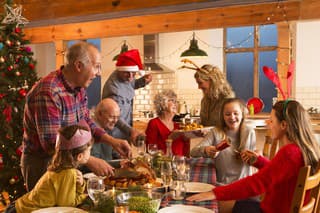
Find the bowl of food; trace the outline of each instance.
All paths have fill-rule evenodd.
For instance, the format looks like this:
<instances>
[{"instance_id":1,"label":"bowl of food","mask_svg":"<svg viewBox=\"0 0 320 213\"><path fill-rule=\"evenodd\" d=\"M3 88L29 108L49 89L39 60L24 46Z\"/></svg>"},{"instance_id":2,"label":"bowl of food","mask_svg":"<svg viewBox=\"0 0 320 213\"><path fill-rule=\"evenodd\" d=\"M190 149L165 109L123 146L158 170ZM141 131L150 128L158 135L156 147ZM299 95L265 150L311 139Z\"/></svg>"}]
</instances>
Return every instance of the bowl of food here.
<instances>
[{"instance_id":1,"label":"bowl of food","mask_svg":"<svg viewBox=\"0 0 320 213\"><path fill-rule=\"evenodd\" d=\"M122 193L117 196L117 203L120 205L128 205L130 211L136 211L142 213L156 213L159 209L161 202L161 200L163 195L161 193L148 191L136 191L134 192L126 192Z\"/></svg>"}]
</instances>

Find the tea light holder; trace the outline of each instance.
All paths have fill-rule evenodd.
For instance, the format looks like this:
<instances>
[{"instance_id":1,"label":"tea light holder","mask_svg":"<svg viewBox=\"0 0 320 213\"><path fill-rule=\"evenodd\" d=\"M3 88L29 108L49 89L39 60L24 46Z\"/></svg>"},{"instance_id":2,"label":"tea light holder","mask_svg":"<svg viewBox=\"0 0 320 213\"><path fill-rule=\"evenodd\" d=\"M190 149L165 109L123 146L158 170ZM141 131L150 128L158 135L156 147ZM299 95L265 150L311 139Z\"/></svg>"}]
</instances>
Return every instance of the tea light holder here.
<instances>
[{"instance_id":1,"label":"tea light holder","mask_svg":"<svg viewBox=\"0 0 320 213\"><path fill-rule=\"evenodd\" d=\"M129 206L125 206L124 205L120 206L115 206L114 209L114 213L128 213L129 211Z\"/></svg>"}]
</instances>

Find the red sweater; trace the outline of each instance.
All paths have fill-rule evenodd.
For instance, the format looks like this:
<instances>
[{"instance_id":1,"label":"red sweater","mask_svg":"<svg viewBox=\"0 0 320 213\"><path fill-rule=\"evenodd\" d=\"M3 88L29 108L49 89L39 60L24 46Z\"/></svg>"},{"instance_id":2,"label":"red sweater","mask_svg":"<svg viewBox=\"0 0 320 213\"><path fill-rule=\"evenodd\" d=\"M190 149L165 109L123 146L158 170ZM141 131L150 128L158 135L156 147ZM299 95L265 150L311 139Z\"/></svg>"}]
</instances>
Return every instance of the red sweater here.
<instances>
[{"instance_id":1,"label":"red sweater","mask_svg":"<svg viewBox=\"0 0 320 213\"><path fill-rule=\"evenodd\" d=\"M169 130L161 121L158 117L150 120L147 127L146 132L146 144L157 144L158 149L163 151L163 153L166 153L166 145L165 141L171 133L172 131ZM187 141L183 141L182 137L180 137L173 141L172 146L172 151L173 155L187 155L189 152L189 145ZM179 127L178 123L174 123L174 129L178 129Z\"/></svg>"},{"instance_id":2,"label":"red sweater","mask_svg":"<svg viewBox=\"0 0 320 213\"><path fill-rule=\"evenodd\" d=\"M255 166L260 169L258 172L251 176L247 177L228 185L214 188L213 190L218 200L239 200L265 193L264 199L261 202L260 207L264 213L274 213L278 212L285 213L289 213L290 208L296 183L300 168L304 165L303 157L299 147L294 144L288 144L280 149L275 157L270 161L263 157L259 156Z\"/></svg>"}]
</instances>

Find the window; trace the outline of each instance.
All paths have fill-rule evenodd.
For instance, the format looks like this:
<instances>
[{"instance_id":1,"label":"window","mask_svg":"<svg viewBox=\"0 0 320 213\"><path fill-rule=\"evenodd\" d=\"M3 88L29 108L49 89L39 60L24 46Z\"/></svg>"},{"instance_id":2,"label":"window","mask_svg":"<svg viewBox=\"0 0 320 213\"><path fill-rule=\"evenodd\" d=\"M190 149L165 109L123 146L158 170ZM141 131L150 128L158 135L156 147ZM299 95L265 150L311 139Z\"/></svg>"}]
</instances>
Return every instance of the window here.
<instances>
[{"instance_id":1,"label":"window","mask_svg":"<svg viewBox=\"0 0 320 213\"><path fill-rule=\"evenodd\" d=\"M278 31L276 25L262 25L258 26L251 26L231 28L226 28L224 33L225 41L225 53L226 75L228 80L236 93L236 96L246 101L252 97L258 97L262 99L265 105L263 112L270 112L272 107L272 98L277 96L277 90L270 80L266 78L262 70L262 66L268 66L273 68L276 73L277 71L277 61Z\"/></svg>"}]
</instances>

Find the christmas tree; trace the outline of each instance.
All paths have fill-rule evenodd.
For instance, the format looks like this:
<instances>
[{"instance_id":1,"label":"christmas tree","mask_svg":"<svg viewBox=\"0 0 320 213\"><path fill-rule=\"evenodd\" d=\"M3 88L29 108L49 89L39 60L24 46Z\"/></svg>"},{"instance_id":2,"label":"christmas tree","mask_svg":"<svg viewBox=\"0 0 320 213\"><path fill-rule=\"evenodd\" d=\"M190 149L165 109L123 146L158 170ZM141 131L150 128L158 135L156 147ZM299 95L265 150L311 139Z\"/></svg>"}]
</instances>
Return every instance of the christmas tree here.
<instances>
[{"instance_id":1,"label":"christmas tree","mask_svg":"<svg viewBox=\"0 0 320 213\"><path fill-rule=\"evenodd\" d=\"M8 194L11 201L19 197L26 192L23 178L21 174L20 165L21 149L23 130L23 113L25 101L25 97L28 91L37 80L37 76L35 70L35 60L32 58L33 54L30 47L26 45L31 42L24 39L24 35L22 31L23 26L28 22L22 15L22 6L14 5L12 0L7 0L3 3L4 7L4 14L0 14L0 124L1 128L0 133L0 206L5 200L4 196L1 196L1 192Z\"/></svg>"}]
</instances>

